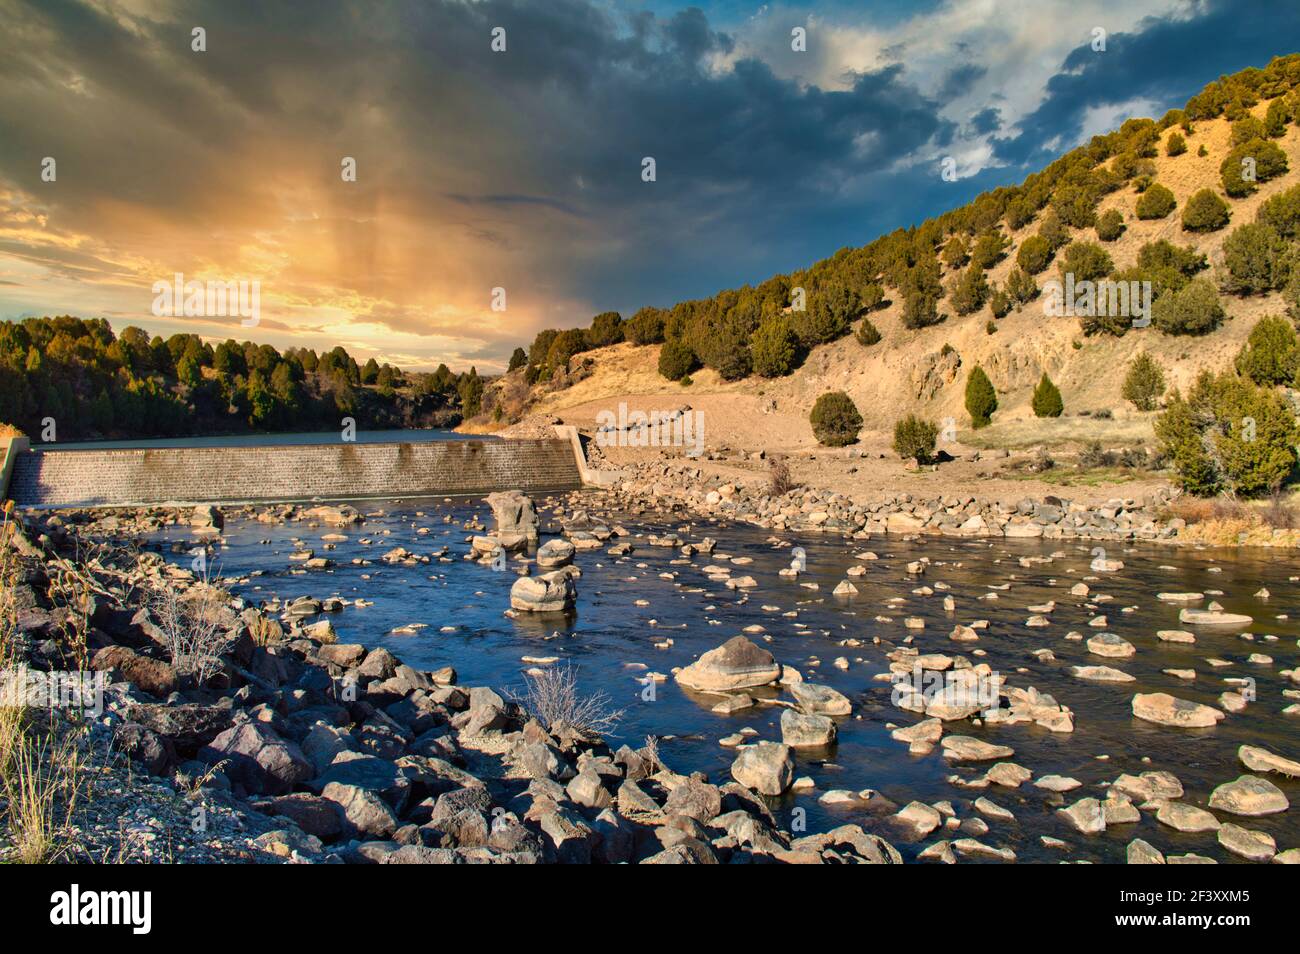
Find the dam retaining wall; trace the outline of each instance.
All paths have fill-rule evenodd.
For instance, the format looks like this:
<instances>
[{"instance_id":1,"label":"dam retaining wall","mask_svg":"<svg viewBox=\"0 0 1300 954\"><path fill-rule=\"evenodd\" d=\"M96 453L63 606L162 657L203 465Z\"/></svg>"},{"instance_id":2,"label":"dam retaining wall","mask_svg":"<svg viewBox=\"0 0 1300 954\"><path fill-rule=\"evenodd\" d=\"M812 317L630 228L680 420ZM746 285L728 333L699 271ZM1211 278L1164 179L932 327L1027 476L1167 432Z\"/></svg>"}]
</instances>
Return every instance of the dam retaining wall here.
<instances>
[{"instance_id":1,"label":"dam retaining wall","mask_svg":"<svg viewBox=\"0 0 1300 954\"><path fill-rule=\"evenodd\" d=\"M240 447L182 447L87 450L25 450L14 455L8 495L20 506L48 508L84 506L120 506L179 503L328 500L479 494L512 489L534 492L560 491L582 487L582 471L570 440L569 439L437 441L406 443L345 443Z\"/></svg>"}]
</instances>

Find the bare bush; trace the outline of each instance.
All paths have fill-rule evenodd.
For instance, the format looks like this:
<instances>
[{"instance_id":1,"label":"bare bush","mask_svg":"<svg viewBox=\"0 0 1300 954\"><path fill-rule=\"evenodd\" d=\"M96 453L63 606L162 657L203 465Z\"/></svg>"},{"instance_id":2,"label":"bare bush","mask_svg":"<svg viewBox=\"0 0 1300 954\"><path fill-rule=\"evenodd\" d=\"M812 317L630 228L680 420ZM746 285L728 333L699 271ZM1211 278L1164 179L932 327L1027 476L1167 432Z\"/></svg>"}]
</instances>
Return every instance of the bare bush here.
<instances>
[{"instance_id":1,"label":"bare bush","mask_svg":"<svg viewBox=\"0 0 1300 954\"><path fill-rule=\"evenodd\" d=\"M782 496L795 489L799 486L792 476L788 463L784 457L773 457L769 463L769 494L773 496Z\"/></svg>"},{"instance_id":2,"label":"bare bush","mask_svg":"<svg viewBox=\"0 0 1300 954\"><path fill-rule=\"evenodd\" d=\"M584 734L605 735L613 731L622 719L625 710L611 708L609 695L602 691L583 696L578 693L577 670L572 664L547 668L527 674L527 688L519 702L528 713L552 731L558 726L565 726Z\"/></svg>"},{"instance_id":3,"label":"bare bush","mask_svg":"<svg viewBox=\"0 0 1300 954\"><path fill-rule=\"evenodd\" d=\"M197 684L202 685L219 668L221 655L229 649L236 637L236 631L231 625L223 593L204 579L188 589L181 590L177 585L155 585L149 592L148 607L164 637L164 644L177 671L194 677Z\"/></svg>"}]
</instances>

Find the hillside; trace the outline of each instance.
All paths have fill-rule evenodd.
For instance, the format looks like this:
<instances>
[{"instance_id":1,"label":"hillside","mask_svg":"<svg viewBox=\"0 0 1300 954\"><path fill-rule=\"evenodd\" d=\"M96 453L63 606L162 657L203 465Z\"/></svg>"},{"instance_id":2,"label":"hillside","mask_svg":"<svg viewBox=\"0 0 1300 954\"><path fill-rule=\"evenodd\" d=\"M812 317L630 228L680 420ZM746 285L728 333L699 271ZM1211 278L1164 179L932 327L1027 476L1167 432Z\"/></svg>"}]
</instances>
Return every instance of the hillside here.
<instances>
[{"instance_id":1,"label":"hillside","mask_svg":"<svg viewBox=\"0 0 1300 954\"><path fill-rule=\"evenodd\" d=\"M1163 367L1168 387L1185 391L1201 370L1227 368L1259 317L1288 313L1280 288L1248 296L1225 289L1224 243L1238 226L1253 223L1264 202L1300 184L1300 128L1292 114L1296 94L1283 82L1280 94L1234 109L1230 103L1216 118L1186 118L1238 78L1229 78L1161 121L1130 120L1105 147L1109 155L1082 175L1101 177L1130 158L1131 142L1147 139L1138 153L1147 181L1169 189L1177 205L1172 213L1157 219L1138 219L1139 193L1131 180L1114 184L1094 202L1097 217L1116 209L1126 229L1116 241L1100 241L1096 225L1064 228L1066 240L1099 243L1113 259L1114 273L1136 268L1142 246L1163 240L1206 256L1208 268L1199 273L1219 287L1226 320L1205 335L1167 334L1153 327L1129 329L1124 335L1085 334L1077 317L1048 317L1040 295L995 321L987 303L967 316L954 314L951 288L965 268L946 264L938 254L954 233L973 241L980 230L968 225L989 193L962 209L859 250L848 250L788 279L815 288L821 272L853 257L873 257L857 271L883 286L885 303L865 313L883 339L867 348L851 334L809 348L798 367L787 375L765 378L752 374L731 381L709 366L691 372L689 385L665 379L657 372L661 345L618 344L583 351L569 358L557 380L533 385L525 407L517 403L525 375L539 376L534 366L515 371L485 393L484 409L504 405L503 423L520 418L506 433L528 432L554 417L590 429L600 411L616 411L619 403L650 412L688 406L705 414L709 451L722 447L808 454L818 447L807 418L814 401L826 391L843 390L854 400L864 420L860 450L886 454L894 422L912 412L937 421L952 416L958 429L959 452L978 447L1057 447L1096 439L1111 447L1152 445L1151 414L1137 411L1120 396L1128 362L1145 350ZM1274 101L1285 104L1289 117L1282 132L1267 139L1286 155L1288 169L1243 198L1226 197L1220 168L1233 149L1233 129L1249 116L1264 122ZM935 250L943 290L940 323L913 329L903 323L905 290L891 280L890 250L881 243L909 241ZM1046 201L1015 229L1011 212L997 214L993 224L1011 241L1004 257L985 272L991 289L1005 286L1024 241L1039 232L1056 207ZM985 370L999 395L992 426L974 433L964 406L965 378L977 364ZM1187 231L1180 220L1188 200L1203 188L1225 198L1232 218L1226 226L1210 232ZM1045 371L1060 388L1066 409L1061 418L1035 419L1029 403L1033 388ZM1005 209L1040 185L1032 175L1020 190L999 190L998 208ZM1035 279L1040 287L1058 275L1059 254ZM1169 156L1168 140L1177 134L1185 139L1186 151ZM1297 73L1296 56L1274 63L1279 72ZM1072 161L1090 147L1081 147L1048 168ZM1056 179L1053 202L1070 172Z\"/></svg>"}]
</instances>

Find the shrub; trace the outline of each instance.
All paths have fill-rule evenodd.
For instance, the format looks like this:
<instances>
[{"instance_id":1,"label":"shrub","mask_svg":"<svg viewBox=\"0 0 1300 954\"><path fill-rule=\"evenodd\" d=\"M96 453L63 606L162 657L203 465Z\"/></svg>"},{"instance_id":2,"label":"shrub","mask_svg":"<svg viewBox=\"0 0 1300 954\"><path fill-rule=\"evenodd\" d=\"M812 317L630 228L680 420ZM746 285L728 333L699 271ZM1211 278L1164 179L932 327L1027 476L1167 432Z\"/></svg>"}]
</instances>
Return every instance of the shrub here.
<instances>
[{"instance_id":1,"label":"shrub","mask_svg":"<svg viewBox=\"0 0 1300 954\"><path fill-rule=\"evenodd\" d=\"M1007 291L1002 288L996 288L991 291L988 297L988 301L990 310L994 317L999 319L1008 314L1012 306L1012 300Z\"/></svg>"},{"instance_id":2,"label":"shrub","mask_svg":"<svg viewBox=\"0 0 1300 954\"><path fill-rule=\"evenodd\" d=\"M664 343L661 349L658 362L658 372L667 379L676 381L685 377L699 365L696 355L690 347L680 340L672 340Z\"/></svg>"},{"instance_id":3,"label":"shrub","mask_svg":"<svg viewBox=\"0 0 1300 954\"><path fill-rule=\"evenodd\" d=\"M982 233L977 239L971 253L971 260L983 269L990 268L1003 258L1011 243L1000 231L994 229Z\"/></svg>"},{"instance_id":4,"label":"shrub","mask_svg":"<svg viewBox=\"0 0 1300 954\"><path fill-rule=\"evenodd\" d=\"M643 307L636 312L628 322L625 328L626 337L635 344L640 345L658 344L664 340L666 313L661 309L650 307Z\"/></svg>"},{"instance_id":5,"label":"shrub","mask_svg":"<svg viewBox=\"0 0 1300 954\"><path fill-rule=\"evenodd\" d=\"M1032 395L1031 406L1036 417L1059 417L1063 411L1063 400L1060 392L1045 371Z\"/></svg>"},{"instance_id":6,"label":"shrub","mask_svg":"<svg viewBox=\"0 0 1300 954\"><path fill-rule=\"evenodd\" d=\"M1069 242L1069 233L1061 219L1054 209L1049 209L1043 216L1039 230L1038 235L1047 240L1053 252Z\"/></svg>"},{"instance_id":7,"label":"shrub","mask_svg":"<svg viewBox=\"0 0 1300 954\"><path fill-rule=\"evenodd\" d=\"M991 416L996 410L998 405L996 393L986 373L977 364L969 374L965 391L965 408L971 417L973 427L979 429L991 423Z\"/></svg>"},{"instance_id":8,"label":"shrub","mask_svg":"<svg viewBox=\"0 0 1300 954\"><path fill-rule=\"evenodd\" d=\"M1260 207L1256 215L1256 223L1270 226L1276 230L1278 234L1289 240L1300 238L1300 184L1267 199Z\"/></svg>"},{"instance_id":9,"label":"shrub","mask_svg":"<svg viewBox=\"0 0 1300 954\"><path fill-rule=\"evenodd\" d=\"M1095 243L1083 241L1075 241L1065 248L1058 265L1062 277L1073 272L1075 282L1092 281L1103 278L1113 270L1113 262L1107 251Z\"/></svg>"},{"instance_id":10,"label":"shrub","mask_svg":"<svg viewBox=\"0 0 1300 954\"><path fill-rule=\"evenodd\" d=\"M1049 240L1040 234L1028 237L1023 241L1017 253L1017 263L1024 271L1030 275L1036 274L1044 270L1050 262L1054 252L1053 246Z\"/></svg>"},{"instance_id":11,"label":"shrub","mask_svg":"<svg viewBox=\"0 0 1300 954\"><path fill-rule=\"evenodd\" d=\"M1172 192L1166 187L1157 183L1150 186L1141 196L1136 205L1136 212L1140 220L1151 220L1164 218L1172 212L1176 206L1176 200Z\"/></svg>"},{"instance_id":12,"label":"shrub","mask_svg":"<svg viewBox=\"0 0 1300 954\"><path fill-rule=\"evenodd\" d=\"M884 302L884 289L879 283L871 282L864 285L861 295L861 305L863 309L870 311L879 307Z\"/></svg>"},{"instance_id":13,"label":"shrub","mask_svg":"<svg viewBox=\"0 0 1300 954\"><path fill-rule=\"evenodd\" d=\"M1116 209L1110 209L1098 217L1096 228L1098 238L1105 242L1113 241L1119 238L1125 230L1125 227L1122 214Z\"/></svg>"},{"instance_id":14,"label":"shrub","mask_svg":"<svg viewBox=\"0 0 1300 954\"><path fill-rule=\"evenodd\" d=\"M799 340L794 331L789 317L782 313L765 318L751 337L750 348L753 371L763 377L779 377L790 373L796 365L799 353Z\"/></svg>"},{"instance_id":15,"label":"shrub","mask_svg":"<svg viewBox=\"0 0 1300 954\"><path fill-rule=\"evenodd\" d=\"M1229 222L1230 212L1228 204L1211 189L1203 188L1191 196L1185 205L1182 217L1182 226L1185 230L1195 232L1211 232L1223 228Z\"/></svg>"},{"instance_id":16,"label":"shrub","mask_svg":"<svg viewBox=\"0 0 1300 954\"><path fill-rule=\"evenodd\" d=\"M780 497L800 486L793 477L787 461L783 456L773 456L769 462L769 482L768 491L771 496Z\"/></svg>"},{"instance_id":17,"label":"shrub","mask_svg":"<svg viewBox=\"0 0 1300 954\"><path fill-rule=\"evenodd\" d=\"M905 327L913 330L940 323L943 319L937 309L937 296L931 293L919 291L912 291L906 295L902 317L902 322Z\"/></svg>"},{"instance_id":18,"label":"shrub","mask_svg":"<svg viewBox=\"0 0 1300 954\"><path fill-rule=\"evenodd\" d=\"M1264 123L1266 135L1271 138L1279 138L1284 135L1287 124L1293 119L1291 107L1286 97L1277 97L1270 104L1266 112Z\"/></svg>"},{"instance_id":19,"label":"shrub","mask_svg":"<svg viewBox=\"0 0 1300 954\"><path fill-rule=\"evenodd\" d=\"M1166 153L1169 157L1183 155L1187 150L1186 142L1184 136L1177 132L1173 132L1169 137L1166 144Z\"/></svg>"},{"instance_id":20,"label":"shrub","mask_svg":"<svg viewBox=\"0 0 1300 954\"><path fill-rule=\"evenodd\" d=\"M587 696L579 695L576 667L571 664L561 666L545 667L530 670L526 673L527 685L525 693L519 701L524 710L549 731L561 734L567 728L583 735L600 736L613 732L623 718L624 710L612 708L611 697L601 690Z\"/></svg>"},{"instance_id":21,"label":"shrub","mask_svg":"<svg viewBox=\"0 0 1300 954\"><path fill-rule=\"evenodd\" d=\"M1288 171L1288 165L1285 153L1275 144L1262 139L1255 139L1233 148L1222 162L1220 168L1222 184L1227 195L1234 198L1244 197L1256 191L1258 183L1267 181ZM1244 178L1244 172L1253 163L1255 180Z\"/></svg>"},{"instance_id":22,"label":"shrub","mask_svg":"<svg viewBox=\"0 0 1300 954\"><path fill-rule=\"evenodd\" d=\"M1272 226L1263 224L1247 224L1236 227L1223 243L1224 264L1227 274L1224 280L1224 290L1240 294L1262 294L1281 286L1286 280L1285 254L1287 250L1286 243Z\"/></svg>"},{"instance_id":23,"label":"shrub","mask_svg":"<svg viewBox=\"0 0 1300 954\"><path fill-rule=\"evenodd\" d=\"M1265 124L1253 116L1247 116L1232 124L1231 131L1231 144L1235 147L1257 140L1264 139L1267 134Z\"/></svg>"},{"instance_id":24,"label":"shrub","mask_svg":"<svg viewBox=\"0 0 1300 954\"><path fill-rule=\"evenodd\" d=\"M1154 411L1166 385L1164 373L1159 364L1145 352L1140 352L1130 363L1121 391L1123 398L1131 403L1139 411Z\"/></svg>"},{"instance_id":25,"label":"shrub","mask_svg":"<svg viewBox=\"0 0 1300 954\"><path fill-rule=\"evenodd\" d=\"M973 262L953 284L949 299L954 311L959 315L971 314L983 306L988 294L988 287L983 270L978 263Z\"/></svg>"},{"instance_id":26,"label":"shrub","mask_svg":"<svg viewBox=\"0 0 1300 954\"><path fill-rule=\"evenodd\" d=\"M1257 322L1235 360L1236 370L1257 384L1266 386L1289 385L1295 380L1300 354L1297 348L1297 338L1295 330L1287 320L1274 316L1265 316Z\"/></svg>"},{"instance_id":27,"label":"shrub","mask_svg":"<svg viewBox=\"0 0 1300 954\"><path fill-rule=\"evenodd\" d=\"M970 257L965 239L958 235L953 235L943 249L942 256L946 264L953 268L960 268L965 266Z\"/></svg>"},{"instance_id":28,"label":"shrub","mask_svg":"<svg viewBox=\"0 0 1300 954\"><path fill-rule=\"evenodd\" d=\"M1169 290L1156 299L1152 307L1152 323L1158 330L1171 335L1201 335L1216 329L1225 316L1217 291L1211 282L1202 278L1193 280L1180 290Z\"/></svg>"},{"instance_id":29,"label":"shrub","mask_svg":"<svg viewBox=\"0 0 1300 954\"><path fill-rule=\"evenodd\" d=\"M594 317L590 328L587 332L588 346L594 348L615 344L624 341L623 319L617 311L608 311Z\"/></svg>"},{"instance_id":30,"label":"shrub","mask_svg":"<svg viewBox=\"0 0 1300 954\"><path fill-rule=\"evenodd\" d=\"M877 343L882 340L882 336L874 324L869 318L864 318L857 330L856 335L857 341L865 347L869 347Z\"/></svg>"},{"instance_id":31,"label":"shrub","mask_svg":"<svg viewBox=\"0 0 1300 954\"><path fill-rule=\"evenodd\" d=\"M810 415L810 421L815 436L820 443L827 446L843 446L856 442L858 433L863 423L860 413L849 396L840 390L822 394L815 403Z\"/></svg>"},{"instance_id":32,"label":"shrub","mask_svg":"<svg viewBox=\"0 0 1300 954\"><path fill-rule=\"evenodd\" d=\"M991 319L987 321L985 326L986 334L991 335L996 333L998 329L997 321Z\"/></svg>"},{"instance_id":33,"label":"shrub","mask_svg":"<svg viewBox=\"0 0 1300 954\"><path fill-rule=\"evenodd\" d=\"M1009 295L1017 303L1024 304L1036 298L1039 293L1039 289L1033 278L1024 270L1020 268L1015 268L1009 273L1006 287Z\"/></svg>"},{"instance_id":34,"label":"shrub","mask_svg":"<svg viewBox=\"0 0 1300 954\"><path fill-rule=\"evenodd\" d=\"M1144 244L1139 250L1137 262L1139 268L1146 270L1169 268L1174 270L1185 279L1189 279L1208 265L1206 256L1191 246L1179 248L1166 240L1163 239Z\"/></svg>"},{"instance_id":35,"label":"shrub","mask_svg":"<svg viewBox=\"0 0 1300 954\"><path fill-rule=\"evenodd\" d=\"M1200 497L1226 493L1246 497L1267 495L1278 489L1293 471L1297 462L1295 446L1300 436L1295 418L1276 390L1259 387L1249 380L1226 370L1217 376L1203 370L1186 398L1175 392L1164 414L1155 423L1155 433L1172 462L1183 490Z\"/></svg>"},{"instance_id":36,"label":"shrub","mask_svg":"<svg viewBox=\"0 0 1300 954\"><path fill-rule=\"evenodd\" d=\"M856 292L839 283L831 283L814 295L809 307L804 311L795 313L793 328L801 344L806 348L832 341L847 333L853 320L861 310L860 300Z\"/></svg>"},{"instance_id":37,"label":"shrub","mask_svg":"<svg viewBox=\"0 0 1300 954\"><path fill-rule=\"evenodd\" d=\"M903 459L915 459L922 464L930 463L934 457L938 428L934 422L920 418L915 415L909 415L895 423L892 449Z\"/></svg>"},{"instance_id":38,"label":"shrub","mask_svg":"<svg viewBox=\"0 0 1300 954\"><path fill-rule=\"evenodd\" d=\"M1203 143L1198 147L1197 156L1203 158L1208 157L1208 152L1207 148Z\"/></svg>"}]
</instances>

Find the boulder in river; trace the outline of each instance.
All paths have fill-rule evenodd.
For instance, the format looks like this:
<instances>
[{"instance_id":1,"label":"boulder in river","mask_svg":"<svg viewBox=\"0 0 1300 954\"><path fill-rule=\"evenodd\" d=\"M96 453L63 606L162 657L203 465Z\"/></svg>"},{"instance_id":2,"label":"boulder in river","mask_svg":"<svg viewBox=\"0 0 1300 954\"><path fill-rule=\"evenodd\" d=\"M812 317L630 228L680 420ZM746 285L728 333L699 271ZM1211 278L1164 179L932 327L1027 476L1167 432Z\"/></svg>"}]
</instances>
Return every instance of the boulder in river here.
<instances>
[{"instance_id":1,"label":"boulder in river","mask_svg":"<svg viewBox=\"0 0 1300 954\"><path fill-rule=\"evenodd\" d=\"M1275 785L1266 779L1251 775L1243 775L1231 782L1222 784L1215 788L1209 799L1209 807L1237 815L1256 816L1285 812L1289 807L1289 802L1285 794Z\"/></svg>"},{"instance_id":2,"label":"boulder in river","mask_svg":"<svg viewBox=\"0 0 1300 954\"><path fill-rule=\"evenodd\" d=\"M548 541L537 550L536 559L539 567L556 568L567 565L572 562L576 549L574 545L568 541L561 539L554 539Z\"/></svg>"},{"instance_id":3,"label":"boulder in river","mask_svg":"<svg viewBox=\"0 0 1300 954\"><path fill-rule=\"evenodd\" d=\"M517 490L491 493L486 499L493 512L496 525L496 536L507 549L513 548L517 540L530 540L535 541L538 537L538 524L536 508L531 498Z\"/></svg>"},{"instance_id":4,"label":"boulder in river","mask_svg":"<svg viewBox=\"0 0 1300 954\"><path fill-rule=\"evenodd\" d=\"M1225 717L1222 711L1205 705L1178 698L1166 693L1156 693L1146 694L1138 693L1133 698L1131 705L1134 716L1148 722L1180 728L1203 728L1212 726Z\"/></svg>"},{"instance_id":5,"label":"boulder in river","mask_svg":"<svg viewBox=\"0 0 1300 954\"><path fill-rule=\"evenodd\" d=\"M514 610L526 612L564 612L572 609L576 599L576 589L569 574L560 569L535 576L518 578L512 586L510 597L511 605Z\"/></svg>"},{"instance_id":6,"label":"boulder in river","mask_svg":"<svg viewBox=\"0 0 1300 954\"><path fill-rule=\"evenodd\" d=\"M731 770L732 776L741 784L761 794L773 796L781 794L788 789L793 780L794 763L789 746L781 743L761 742L740 748Z\"/></svg>"},{"instance_id":7,"label":"boulder in river","mask_svg":"<svg viewBox=\"0 0 1300 954\"><path fill-rule=\"evenodd\" d=\"M769 685L781 678L781 667L770 652L758 646L744 636L736 636L720 646L701 655L698 660L678 671L675 678L685 688L708 692L721 692Z\"/></svg>"}]
</instances>

